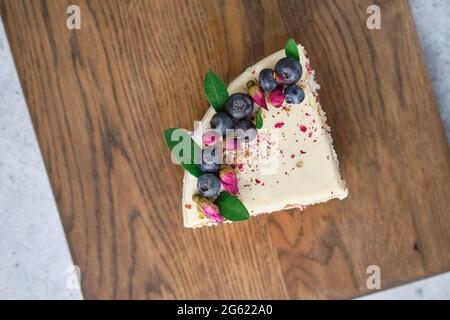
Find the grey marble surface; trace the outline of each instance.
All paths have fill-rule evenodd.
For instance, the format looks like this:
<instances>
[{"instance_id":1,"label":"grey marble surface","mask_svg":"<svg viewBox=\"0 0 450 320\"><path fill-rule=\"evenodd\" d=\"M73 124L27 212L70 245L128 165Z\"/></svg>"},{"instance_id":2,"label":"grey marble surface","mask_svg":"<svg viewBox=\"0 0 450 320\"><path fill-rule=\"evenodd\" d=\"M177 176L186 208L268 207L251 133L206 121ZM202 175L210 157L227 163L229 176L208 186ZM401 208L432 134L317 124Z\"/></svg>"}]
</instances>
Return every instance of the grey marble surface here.
<instances>
[{"instance_id":1,"label":"grey marble surface","mask_svg":"<svg viewBox=\"0 0 450 320\"><path fill-rule=\"evenodd\" d=\"M448 140L450 141L450 0L409 0L416 24L416 26L424 53L427 61L429 72L438 101Z\"/></svg>"},{"instance_id":2,"label":"grey marble surface","mask_svg":"<svg viewBox=\"0 0 450 320\"><path fill-rule=\"evenodd\" d=\"M0 23L0 212L0 299L81 299L81 291L72 289L70 274L68 269L73 265L41 155L19 82L2 23Z\"/></svg>"},{"instance_id":3,"label":"grey marble surface","mask_svg":"<svg viewBox=\"0 0 450 320\"><path fill-rule=\"evenodd\" d=\"M0 204L0 299L82 299L81 291L73 287L73 274L70 269L73 264L71 258L35 136L11 55L2 24L0 23ZM410 0L418 31L427 60L429 70L438 99L447 134L450 140L450 41L450 0ZM450 299L450 273L442 275L389 290L377 292L361 299L408 299Z\"/></svg>"}]
</instances>

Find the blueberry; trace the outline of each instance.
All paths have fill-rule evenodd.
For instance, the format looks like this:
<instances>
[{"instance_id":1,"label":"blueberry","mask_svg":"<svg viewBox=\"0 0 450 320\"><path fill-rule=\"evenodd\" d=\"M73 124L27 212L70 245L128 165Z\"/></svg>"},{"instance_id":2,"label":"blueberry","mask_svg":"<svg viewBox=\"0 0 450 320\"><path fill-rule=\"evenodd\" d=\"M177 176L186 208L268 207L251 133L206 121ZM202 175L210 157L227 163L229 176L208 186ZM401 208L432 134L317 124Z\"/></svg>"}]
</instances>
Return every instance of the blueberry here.
<instances>
[{"instance_id":1,"label":"blueberry","mask_svg":"<svg viewBox=\"0 0 450 320\"><path fill-rule=\"evenodd\" d=\"M301 64L297 60L287 57L278 61L275 66L275 71L281 79L283 85L288 85L293 84L297 82L301 79L302 73L302 68Z\"/></svg>"},{"instance_id":2,"label":"blueberry","mask_svg":"<svg viewBox=\"0 0 450 320\"><path fill-rule=\"evenodd\" d=\"M247 120L242 120L238 121L234 129L235 130L235 134L238 139L240 139L246 143L252 142L257 136L257 131L255 126L251 121Z\"/></svg>"},{"instance_id":3,"label":"blueberry","mask_svg":"<svg viewBox=\"0 0 450 320\"><path fill-rule=\"evenodd\" d=\"M305 94L303 90L298 86L294 84L289 86L284 89L285 101L289 104L298 104L302 102L305 98Z\"/></svg>"},{"instance_id":4,"label":"blueberry","mask_svg":"<svg viewBox=\"0 0 450 320\"><path fill-rule=\"evenodd\" d=\"M250 116L253 110L253 100L248 94L240 93L236 93L230 96L225 108L228 113L235 119L242 119Z\"/></svg>"},{"instance_id":5,"label":"blueberry","mask_svg":"<svg viewBox=\"0 0 450 320\"><path fill-rule=\"evenodd\" d=\"M215 146L210 146L202 150L202 163L198 165L201 171L205 173L213 173L218 172L222 163L222 156L221 149L219 148L215 148Z\"/></svg>"},{"instance_id":6,"label":"blueberry","mask_svg":"<svg viewBox=\"0 0 450 320\"><path fill-rule=\"evenodd\" d=\"M259 81L262 88L264 92L271 92L277 87L277 83L274 76L274 71L271 69L264 69L260 72L259 77Z\"/></svg>"},{"instance_id":7,"label":"blueberry","mask_svg":"<svg viewBox=\"0 0 450 320\"><path fill-rule=\"evenodd\" d=\"M210 198L216 196L219 192L221 187L221 183L219 179L216 175L209 173L205 173L199 177L197 183L197 187L201 195L205 197Z\"/></svg>"},{"instance_id":8,"label":"blueberry","mask_svg":"<svg viewBox=\"0 0 450 320\"><path fill-rule=\"evenodd\" d=\"M227 113L223 112L217 112L212 118L210 122L211 127L215 129L219 132L219 134L223 136L226 134L226 130L231 129L233 129L234 125L234 121Z\"/></svg>"}]
</instances>

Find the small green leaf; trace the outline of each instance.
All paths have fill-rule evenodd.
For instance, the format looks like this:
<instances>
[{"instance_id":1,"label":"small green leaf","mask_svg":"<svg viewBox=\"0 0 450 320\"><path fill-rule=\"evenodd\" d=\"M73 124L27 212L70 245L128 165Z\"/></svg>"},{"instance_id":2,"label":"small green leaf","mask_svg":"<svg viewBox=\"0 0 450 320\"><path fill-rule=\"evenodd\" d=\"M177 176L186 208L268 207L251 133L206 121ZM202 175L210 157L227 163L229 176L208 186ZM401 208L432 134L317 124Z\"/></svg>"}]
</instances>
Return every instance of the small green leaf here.
<instances>
[{"instance_id":1,"label":"small green leaf","mask_svg":"<svg viewBox=\"0 0 450 320\"><path fill-rule=\"evenodd\" d=\"M292 38L288 40L285 47L285 52L286 56L294 59L298 61L300 60L300 59L299 51L297 45L294 39L292 39Z\"/></svg>"},{"instance_id":2,"label":"small green leaf","mask_svg":"<svg viewBox=\"0 0 450 320\"><path fill-rule=\"evenodd\" d=\"M205 77L204 82L204 91L207 98L211 106L218 112L223 110L228 100L228 92L226 87L222 79L220 79L217 75L212 72L208 72Z\"/></svg>"},{"instance_id":3,"label":"small green leaf","mask_svg":"<svg viewBox=\"0 0 450 320\"><path fill-rule=\"evenodd\" d=\"M248 211L241 201L236 197L227 192L223 191L214 203L219 207L220 213L225 219L232 221L239 221L248 220L250 215L249 215Z\"/></svg>"},{"instance_id":4,"label":"small green leaf","mask_svg":"<svg viewBox=\"0 0 450 320\"><path fill-rule=\"evenodd\" d=\"M202 173L200 169L197 165L195 160L201 153L201 149L191 137L184 130L175 128L171 128L164 131L164 135L166 143L170 150L173 156L175 161L179 164L186 170L194 176L198 178ZM184 151L190 151L188 155L184 156Z\"/></svg>"},{"instance_id":5,"label":"small green leaf","mask_svg":"<svg viewBox=\"0 0 450 320\"><path fill-rule=\"evenodd\" d=\"M257 129L261 129L263 126L263 124L262 111L260 107L257 112L256 118L256 122L255 125Z\"/></svg>"}]
</instances>

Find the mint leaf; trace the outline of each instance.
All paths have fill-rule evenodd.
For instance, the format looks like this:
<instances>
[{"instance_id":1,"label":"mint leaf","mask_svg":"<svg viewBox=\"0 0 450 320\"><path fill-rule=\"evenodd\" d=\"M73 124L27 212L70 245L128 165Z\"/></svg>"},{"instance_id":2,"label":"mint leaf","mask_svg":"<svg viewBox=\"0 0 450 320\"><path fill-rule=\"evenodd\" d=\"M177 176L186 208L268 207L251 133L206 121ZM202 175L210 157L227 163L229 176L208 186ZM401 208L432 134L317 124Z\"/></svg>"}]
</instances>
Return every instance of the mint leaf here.
<instances>
[{"instance_id":1,"label":"mint leaf","mask_svg":"<svg viewBox=\"0 0 450 320\"><path fill-rule=\"evenodd\" d=\"M208 72L205 77L204 82L204 91L207 98L211 106L218 112L223 110L228 100L228 92L226 87L224 83L217 75L212 72Z\"/></svg>"},{"instance_id":2,"label":"mint leaf","mask_svg":"<svg viewBox=\"0 0 450 320\"><path fill-rule=\"evenodd\" d=\"M261 108L259 109L258 109L256 117L256 124L255 122L256 129L261 129L263 127L263 123L262 112Z\"/></svg>"},{"instance_id":3,"label":"mint leaf","mask_svg":"<svg viewBox=\"0 0 450 320\"><path fill-rule=\"evenodd\" d=\"M248 220L250 216L246 208L238 198L234 196L227 192L221 192L219 196L214 203L219 207L220 213L225 219L232 221L239 221Z\"/></svg>"},{"instance_id":4,"label":"mint leaf","mask_svg":"<svg viewBox=\"0 0 450 320\"><path fill-rule=\"evenodd\" d=\"M293 40L292 38L288 40L285 47L285 52L286 56L294 59L298 61L300 60L300 57L297 45L294 39Z\"/></svg>"},{"instance_id":5,"label":"mint leaf","mask_svg":"<svg viewBox=\"0 0 450 320\"><path fill-rule=\"evenodd\" d=\"M197 178L203 173L196 164L196 157L202 154L200 148L187 132L181 129L173 128L164 130L164 135L166 143L170 150L173 156L173 159L187 171Z\"/></svg>"}]
</instances>

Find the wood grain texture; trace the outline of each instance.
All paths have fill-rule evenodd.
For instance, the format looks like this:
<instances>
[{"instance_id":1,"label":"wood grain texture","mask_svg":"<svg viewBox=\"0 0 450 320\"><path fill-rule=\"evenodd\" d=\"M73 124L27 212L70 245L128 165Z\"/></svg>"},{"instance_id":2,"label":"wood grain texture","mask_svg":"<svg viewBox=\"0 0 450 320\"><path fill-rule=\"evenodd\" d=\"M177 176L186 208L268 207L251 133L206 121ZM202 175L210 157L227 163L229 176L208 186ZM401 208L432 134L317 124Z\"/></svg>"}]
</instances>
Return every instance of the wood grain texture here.
<instances>
[{"instance_id":1,"label":"wood grain texture","mask_svg":"<svg viewBox=\"0 0 450 320\"><path fill-rule=\"evenodd\" d=\"M0 0L0 8L37 135L74 259L81 269L83 293L87 299L120 298L158 299L163 298L278 298L346 298L368 293L366 268L373 263L381 267L383 289L450 270L450 154L408 6L406 1L342 0L227 1L177 0L128 1ZM203 75L213 69L229 82L251 64L281 48L290 35L308 48L322 86L321 101L327 112L345 180L351 193L344 202L334 201L307 209L304 214L294 211L258 217L247 222L192 231L183 228L180 204L182 169L172 165L162 137L163 128L172 127L192 128L194 120L202 117L208 105L202 91ZM375 2L382 8L382 30L371 31L366 28L366 8ZM66 9L69 4L81 5L82 29L70 31L65 27Z\"/></svg>"}]
</instances>

